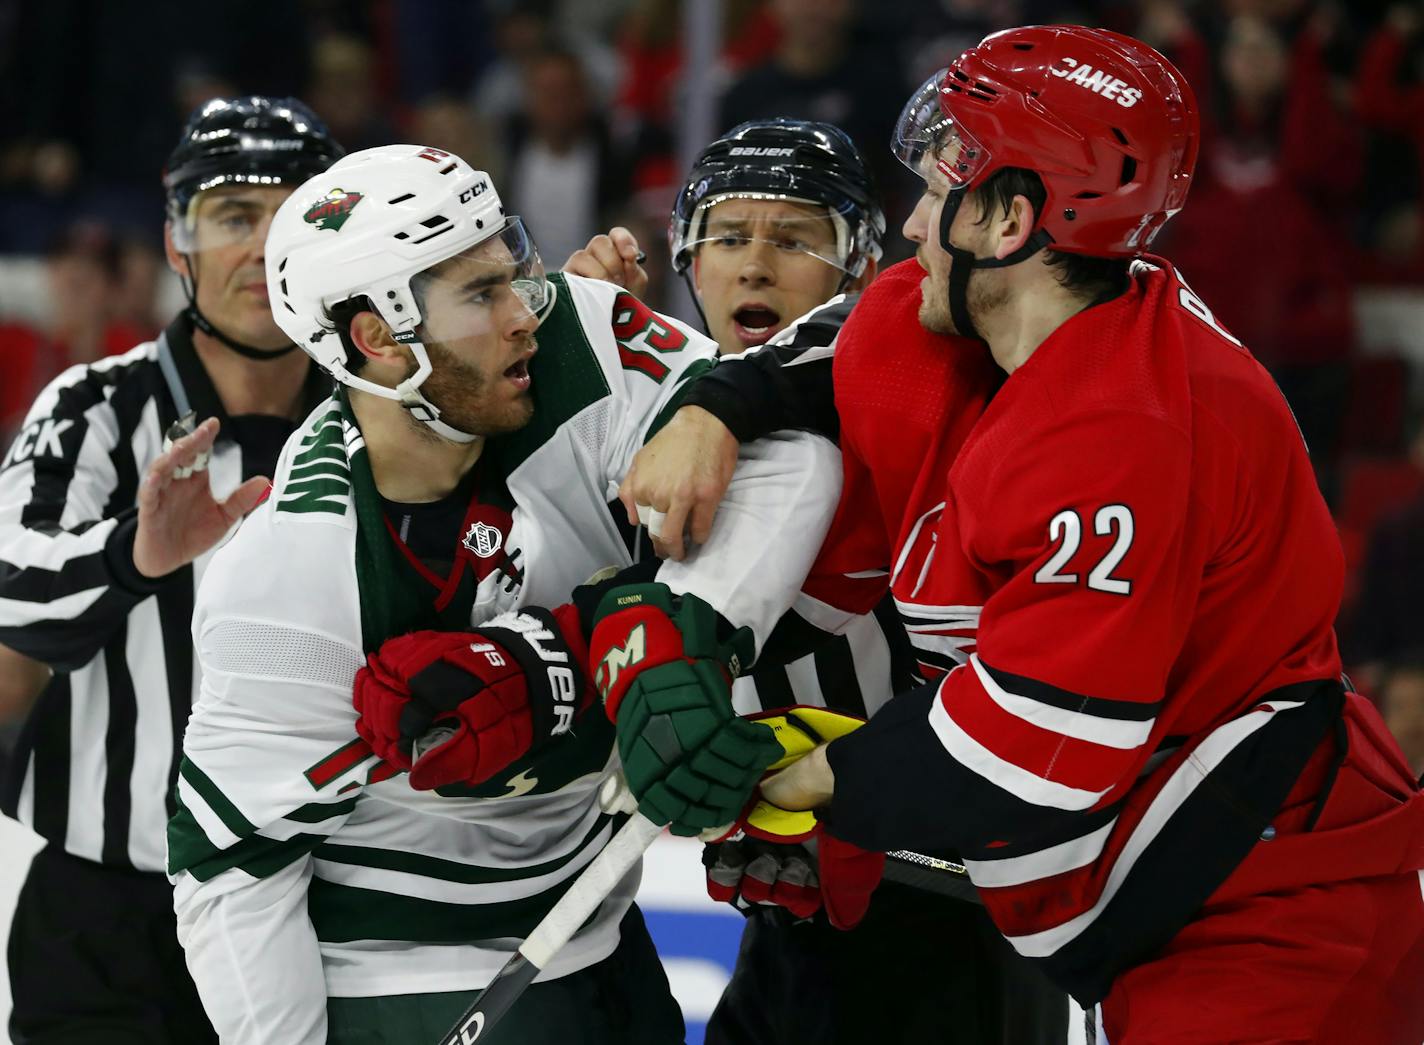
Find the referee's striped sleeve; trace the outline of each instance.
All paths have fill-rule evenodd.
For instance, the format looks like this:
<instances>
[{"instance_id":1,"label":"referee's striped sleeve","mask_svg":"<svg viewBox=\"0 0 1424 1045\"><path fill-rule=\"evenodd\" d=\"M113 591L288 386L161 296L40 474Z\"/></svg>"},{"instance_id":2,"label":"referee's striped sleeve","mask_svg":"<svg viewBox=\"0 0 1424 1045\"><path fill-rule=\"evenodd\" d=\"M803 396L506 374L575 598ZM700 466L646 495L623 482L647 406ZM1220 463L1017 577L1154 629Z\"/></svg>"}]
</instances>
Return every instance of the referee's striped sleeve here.
<instances>
[{"instance_id":1,"label":"referee's striped sleeve","mask_svg":"<svg viewBox=\"0 0 1424 1045\"><path fill-rule=\"evenodd\" d=\"M122 627L132 607L154 591L132 570L131 551L138 478L134 439L157 439L158 416L150 381L124 381L138 368L152 369L143 348L87 367L72 367L43 391L0 465L0 643L64 672L87 664Z\"/></svg>"},{"instance_id":2,"label":"referee's striped sleeve","mask_svg":"<svg viewBox=\"0 0 1424 1045\"><path fill-rule=\"evenodd\" d=\"M832 365L836 337L855 300L841 295L806 314L762 347L738 356L722 358L714 369L696 380L684 397L682 405L697 405L717 416L741 442L748 442L782 430L807 430L835 441L839 439L839 422L834 400Z\"/></svg>"}]
</instances>

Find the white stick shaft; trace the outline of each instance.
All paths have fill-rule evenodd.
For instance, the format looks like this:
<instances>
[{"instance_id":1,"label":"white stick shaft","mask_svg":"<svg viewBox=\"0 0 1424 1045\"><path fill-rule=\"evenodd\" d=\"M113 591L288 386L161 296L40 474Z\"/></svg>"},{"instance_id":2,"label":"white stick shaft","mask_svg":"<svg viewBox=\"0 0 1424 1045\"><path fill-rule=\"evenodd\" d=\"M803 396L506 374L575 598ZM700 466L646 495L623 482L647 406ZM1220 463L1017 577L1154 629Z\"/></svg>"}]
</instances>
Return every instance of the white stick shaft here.
<instances>
[{"instance_id":1,"label":"white stick shaft","mask_svg":"<svg viewBox=\"0 0 1424 1045\"><path fill-rule=\"evenodd\" d=\"M635 813L589 864L519 948L519 952L538 969L542 970L637 863L663 829L640 813Z\"/></svg>"}]
</instances>

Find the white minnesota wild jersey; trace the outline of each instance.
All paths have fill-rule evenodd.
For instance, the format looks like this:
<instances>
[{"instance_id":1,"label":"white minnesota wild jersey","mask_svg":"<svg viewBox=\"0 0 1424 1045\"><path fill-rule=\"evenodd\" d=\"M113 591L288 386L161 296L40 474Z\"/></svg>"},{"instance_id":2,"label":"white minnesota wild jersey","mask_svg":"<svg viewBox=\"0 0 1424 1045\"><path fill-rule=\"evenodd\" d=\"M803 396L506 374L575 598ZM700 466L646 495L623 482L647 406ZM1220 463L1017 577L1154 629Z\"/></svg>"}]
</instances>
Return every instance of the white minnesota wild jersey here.
<instances>
[{"instance_id":1,"label":"white minnesota wild jersey","mask_svg":"<svg viewBox=\"0 0 1424 1045\"><path fill-rule=\"evenodd\" d=\"M631 565L630 552L608 506L637 449L676 402L683 380L713 364L714 344L605 282L555 275L556 304L538 331L539 350L531 363L534 418L525 430L490 441L479 462L506 497L464 535L479 567L464 594L437 610L388 535L361 434L340 394L312 414L282 452L272 494L215 556L199 592L193 626L203 683L185 736L176 815L169 828L169 870L175 882L180 939L209 1013L226 1042L324 1042L326 997L464 991L483 986L618 826L597 807L596 792L614 757L612 726L596 708L564 734L483 786L417 793L356 738L351 684L366 655L388 637L423 627L467 628L505 609L566 603L572 589L602 567ZM682 563L663 563L657 577L675 591L696 593L762 641L794 598L832 516L839 491L839 455L820 437L789 433L745 447L711 541ZM542 978L565 975L609 956L638 881L634 873L555 959Z\"/></svg>"}]
</instances>

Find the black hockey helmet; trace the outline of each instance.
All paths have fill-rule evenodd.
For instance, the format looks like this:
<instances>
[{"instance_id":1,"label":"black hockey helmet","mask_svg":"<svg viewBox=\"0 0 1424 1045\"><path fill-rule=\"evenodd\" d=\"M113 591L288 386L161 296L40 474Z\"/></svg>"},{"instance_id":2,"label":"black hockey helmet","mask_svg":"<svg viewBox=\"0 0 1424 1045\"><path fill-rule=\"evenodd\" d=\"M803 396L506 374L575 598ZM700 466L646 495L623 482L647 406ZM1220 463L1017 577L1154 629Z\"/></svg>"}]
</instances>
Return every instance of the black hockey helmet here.
<instances>
[{"instance_id":1,"label":"black hockey helmet","mask_svg":"<svg viewBox=\"0 0 1424 1045\"><path fill-rule=\"evenodd\" d=\"M845 132L831 123L779 118L744 122L708 146L697 159L676 200L669 229L670 252L675 272L686 273L709 206L727 198L782 199L826 206L835 227L841 266L850 280L860 275L870 260L879 258L886 224L872 176L856 146Z\"/></svg>"},{"instance_id":2,"label":"black hockey helmet","mask_svg":"<svg viewBox=\"0 0 1424 1045\"><path fill-rule=\"evenodd\" d=\"M228 183L295 186L326 169L346 152L331 135L323 122L298 99L247 96L210 100L191 113L179 141L164 166L163 181L167 197L167 217L178 224L186 217L191 200L200 192Z\"/></svg>"}]
</instances>

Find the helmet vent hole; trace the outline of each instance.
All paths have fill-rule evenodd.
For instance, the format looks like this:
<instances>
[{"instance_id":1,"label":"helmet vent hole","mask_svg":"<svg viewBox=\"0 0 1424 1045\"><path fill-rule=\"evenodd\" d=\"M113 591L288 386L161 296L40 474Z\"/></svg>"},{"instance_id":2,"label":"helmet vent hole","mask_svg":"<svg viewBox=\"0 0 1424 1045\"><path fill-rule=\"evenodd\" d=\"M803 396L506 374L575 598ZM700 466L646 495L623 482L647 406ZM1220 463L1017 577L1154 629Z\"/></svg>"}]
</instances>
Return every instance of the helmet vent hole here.
<instances>
[{"instance_id":1,"label":"helmet vent hole","mask_svg":"<svg viewBox=\"0 0 1424 1045\"><path fill-rule=\"evenodd\" d=\"M436 237L452 230L454 226L448 223L430 233L413 241L414 244L422 244Z\"/></svg>"},{"instance_id":2,"label":"helmet vent hole","mask_svg":"<svg viewBox=\"0 0 1424 1045\"><path fill-rule=\"evenodd\" d=\"M414 198L414 193L407 193L392 199L388 200L388 204L391 205L397 204Z\"/></svg>"},{"instance_id":3,"label":"helmet vent hole","mask_svg":"<svg viewBox=\"0 0 1424 1045\"><path fill-rule=\"evenodd\" d=\"M457 164L453 162L440 169L440 174L445 175L450 173L456 169Z\"/></svg>"},{"instance_id":4,"label":"helmet vent hole","mask_svg":"<svg viewBox=\"0 0 1424 1045\"><path fill-rule=\"evenodd\" d=\"M435 228L446 223L450 220L445 216L441 214L437 214L420 222L421 225L426 228Z\"/></svg>"},{"instance_id":5,"label":"helmet vent hole","mask_svg":"<svg viewBox=\"0 0 1424 1045\"><path fill-rule=\"evenodd\" d=\"M1085 191L1075 194L1072 198L1076 200L1093 200L1101 198L1102 194L1095 191Z\"/></svg>"},{"instance_id":6,"label":"helmet vent hole","mask_svg":"<svg viewBox=\"0 0 1424 1045\"><path fill-rule=\"evenodd\" d=\"M296 313L294 309L289 302L284 301L283 303L285 308L290 312L295 315Z\"/></svg>"},{"instance_id":7,"label":"helmet vent hole","mask_svg":"<svg viewBox=\"0 0 1424 1045\"><path fill-rule=\"evenodd\" d=\"M289 260L289 258L284 257L279 264L278 268L278 272L280 273L284 272Z\"/></svg>"},{"instance_id":8,"label":"helmet vent hole","mask_svg":"<svg viewBox=\"0 0 1424 1045\"><path fill-rule=\"evenodd\" d=\"M287 295L288 291L287 283L285 279L280 280L280 289L283 295Z\"/></svg>"},{"instance_id":9,"label":"helmet vent hole","mask_svg":"<svg viewBox=\"0 0 1424 1045\"><path fill-rule=\"evenodd\" d=\"M953 72L953 76L961 82L969 82L969 77L956 68Z\"/></svg>"},{"instance_id":10,"label":"helmet vent hole","mask_svg":"<svg viewBox=\"0 0 1424 1045\"><path fill-rule=\"evenodd\" d=\"M398 232L392 237L398 240L405 240L409 239L409 234L405 232Z\"/></svg>"},{"instance_id":11,"label":"helmet vent hole","mask_svg":"<svg viewBox=\"0 0 1424 1045\"><path fill-rule=\"evenodd\" d=\"M1126 147L1129 143L1127 138L1121 130L1115 127L1109 128L1120 144Z\"/></svg>"},{"instance_id":12,"label":"helmet vent hole","mask_svg":"<svg viewBox=\"0 0 1424 1045\"><path fill-rule=\"evenodd\" d=\"M1025 51L1029 51L1033 50L1035 45L1028 43L1021 42L1013 44L1014 50Z\"/></svg>"},{"instance_id":13,"label":"helmet vent hole","mask_svg":"<svg viewBox=\"0 0 1424 1045\"><path fill-rule=\"evenodd\" d=\"M1130 184L1135 178L1137 167L1137 161L1133 158L1129 156L1124 156L1120 185L1125 185Z\"/></svg>"}]
</instances>

